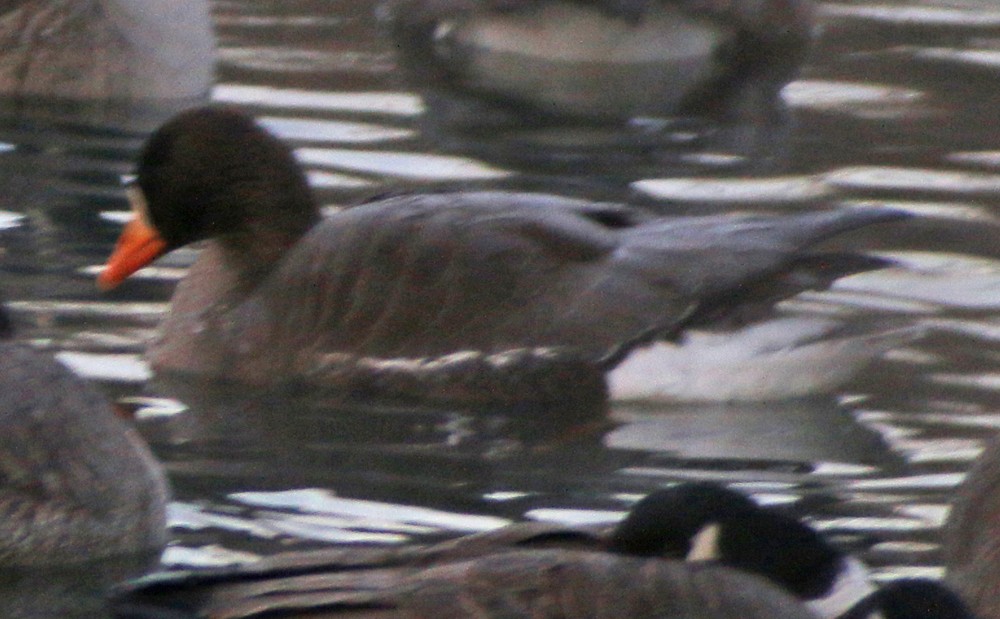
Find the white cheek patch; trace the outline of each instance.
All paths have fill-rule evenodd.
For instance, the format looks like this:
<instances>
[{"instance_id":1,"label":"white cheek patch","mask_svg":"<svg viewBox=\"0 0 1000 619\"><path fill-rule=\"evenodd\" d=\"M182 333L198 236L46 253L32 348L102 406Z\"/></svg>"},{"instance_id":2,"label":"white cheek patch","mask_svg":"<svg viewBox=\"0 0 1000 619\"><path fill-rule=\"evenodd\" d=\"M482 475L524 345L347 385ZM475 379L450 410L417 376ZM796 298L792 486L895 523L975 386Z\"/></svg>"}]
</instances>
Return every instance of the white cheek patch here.
<instances>
[{"instance_id":1,"label":"white cheek patch","mask_svg":"<svg viewBox=\"0 0 1000 619\"><path fill-rule=\"evenodd\" d=\"M721 531L721 527L718 523L712 522L701 528L691 541L691 548L685 558L689 562L708 561L712 561L720 559L721 555L719 547L719 538Z\"/></svg>"},{"instance_id":2,"label":"white cheek patch","mask_svg":"<svg viewBox=\"0 0 1000 619\"><path fill-rule=\"evenodd\" d=\"M126 194L132 211L137 220L151 229L156 229L152 224L149 214L148 202L140 186L135 183L131 183L126 189Z\"/></svg>"}]
</instances>

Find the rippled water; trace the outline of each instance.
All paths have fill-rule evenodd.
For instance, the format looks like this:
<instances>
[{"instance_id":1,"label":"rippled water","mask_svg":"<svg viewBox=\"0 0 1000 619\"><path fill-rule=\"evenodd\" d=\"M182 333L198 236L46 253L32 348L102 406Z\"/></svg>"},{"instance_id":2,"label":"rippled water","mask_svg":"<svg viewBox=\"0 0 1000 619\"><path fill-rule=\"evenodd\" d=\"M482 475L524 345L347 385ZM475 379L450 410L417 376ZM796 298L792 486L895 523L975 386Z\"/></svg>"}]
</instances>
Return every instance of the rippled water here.
<instances>
[{"instance_id":1,"label":"rippled water","mask_svg":"<svg viewBox=\"0 0 1000 619\"><path fill-rule=\"evenodd\" d=\"M914 213L915 220L853 235L850 241L898 261L895 267L842 280L829 292L807 294L787 304L798 315L845 318L860 324L920 327L920 337L887 354L833 395L756 405L617 404L608 421L574 426L540 415L528 418L344 406L305 399L269 398L152 381L140 353L165 310L171 289L195 254L177 251L111 294L98 293L92 278L112 245L127 208L118 185L152 120L95 129L35 112L26 120L19 109L0 129L0 284L27 341L49 349L135 412L138 424L170 471L177 497L170 511L174 542L163 557L167 565L207 565L246 560L270 552L337 542L398 543L486 529L524 518L576 521L614 520L638 497L660 485L680 479L715 479L735 483L764 500L786 502L889 576L939 573L938 536L950 493L1000 422L1000 243L1000 133L995 115L1000 86L1000 11L990 2L823 3L821 37L800 79L784 90L795 121L783 134L734 141L693 140L678 131L649 142L593 129L498 132L472 141L440 135L417 94L407 89L396 71L395 51L375 22L369 2L224 0L214 4L221 59L214 99L246 107L293 144L325 206L336 208L382 192L443 187L528 189L641 203L664 213L804 210L833 204L858 208L887 205Z\"/></svg>"}]
</instances>

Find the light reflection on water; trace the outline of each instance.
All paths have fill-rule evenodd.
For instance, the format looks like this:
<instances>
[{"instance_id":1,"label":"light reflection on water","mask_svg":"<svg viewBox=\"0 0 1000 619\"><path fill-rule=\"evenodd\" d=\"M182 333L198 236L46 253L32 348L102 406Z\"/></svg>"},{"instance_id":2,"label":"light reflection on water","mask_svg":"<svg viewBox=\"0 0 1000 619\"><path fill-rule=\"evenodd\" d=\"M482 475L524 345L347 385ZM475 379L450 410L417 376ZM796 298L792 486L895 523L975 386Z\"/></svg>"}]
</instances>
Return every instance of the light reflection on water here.
<instances>
[{"instance_id":1,"label":"light reflection on water","mask_svg":"<svg viewBox=\"0 0 1000 619\"><path fill-rule=\"evenodd\" d=\"M137 421L170 471L178 496L170 514L176 541L165 557L172 566L240 561L278 550L349 541L392 543L443 536L524 518L583 520L621 514L631 502L657 486L684 478L729 481L772 501L776 495L890 574L936 573L936 537L951 490L998 425L998 323L992 315L1000 304L1000 251L995 244L1000 180L991 173L1000 137L980 107L996 98L991 83L978 82L982 92L954 93L950 76L913 68L913 53L938 49L937 28L949 28L949 46L995 26L996 13L827 6L830 23L802 79L784 93L796 113L785 157L774 159L670 136L685 165L656 146L635 157L625 143L591 132L534 136L540 149L515 153L533 138L520 135L486 139L474 152L424 132L422 101L391 74L391 50L368 20L370 6L298 3L284 15L281 3L230 2L216 5L223 50L215 99L254 110L295 145L323 204L344 205L382 191L425 186L518 188L638 201L666 213L805 209L840 203L863 207L885 205L912 211L918 220L857 234L853 240L897 261L897 267L844 279L829 292L808 294L787 304L799 314L849 317L873 323L891 317L924 328L926 336L883 358L832 396L775 404L698 406L617 405L610 419L577 425L544 418L513 418L446 411L408 411L209 391L198 385L147 384L139 356L192 252L178 252L108 296L95 291L93 275L112 245L126 204L118 183L140 141L142 131L94 132L52 124L0 126L1 185L2 286L25 340L55 351L74 369L99 381L122 405L137 409ZM745 171L762 160L762 177L746 177ZM911 54L893 54L901 40L914 47ZM340 21L327 11L356 11ZM326 48L335 34L341 48Z\"/></svg>"},{"instance_id":2,"label":"light reflection on water","mask_svg":"<svg viewBox=\"0 0 1000 619\"><path fill-rule=\"evenodd\" d=\"M346 171L382 175L389 178L398 177L423 181L454 180L477 180L501 178L509 175L509 172L467 159L422 153L408 153L329 148L299 148L295 153L300 163L309 166L327 166Z\"/></svg>"},{"instance_id":3,"label":"light reflection on water","mask_svg":"<svg viewBox=\"0 0 1000 619\"><path fill-rule=\"evenodd\" d=\"M424 110L419 97L408 93L376 92L359 93L276 88L261 86L230 84L220 84L213 89L212 98L216 102L272 108L299 109L311 111L350 112L368 115L387 115L409 117L418 115Z\"/></svg>"}]
</instances>

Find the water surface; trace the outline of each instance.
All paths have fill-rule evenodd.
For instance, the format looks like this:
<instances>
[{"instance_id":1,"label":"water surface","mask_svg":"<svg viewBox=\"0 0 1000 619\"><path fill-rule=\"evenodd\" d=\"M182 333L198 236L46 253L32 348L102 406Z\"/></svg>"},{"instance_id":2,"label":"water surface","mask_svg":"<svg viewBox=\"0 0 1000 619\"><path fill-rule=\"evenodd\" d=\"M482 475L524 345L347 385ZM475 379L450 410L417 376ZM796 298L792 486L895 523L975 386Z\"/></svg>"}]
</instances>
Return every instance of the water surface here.
<instances>
[{"instance_id":1,"label":"water surface","mask_svg":"<svg viewBox=\"0 0 1000 619\"><path fill-rule=\"evenodd\" d=\"M519 418L273 398L153 380L140 355L194 251L175 252L110 294L100 293L92 282L126 215L120 181L154 119L95 125L36 110L13 110L0 127L0 284L21 329L19 338L50 350L130 410L170 472L177 497L171 509L173 543L163 557L168 566L200 566L243 561L277 551L344 542L401 543L483 530L525 518L578 522L617 519L632 502L656 487L687 478L730 482L764 500L786 503L875 566L881 576L939 575L938 535L951 492L1000 423L1000 261L997 239L1000 196L1000 127L995 118L1000 85L1000 12L989 3L843 2L822 4L823 33L800 78L784 90L794 121L780 132L722 141L678 131L623 133L592 128L499 132L470 140L439 135L421 98L400 79L394 47L385 39L369 2L222 0L214 4L221 58L214 99L246 108L293 145L324 205L334 210L382 192L442 188L513 188L628 201L666 213L788 212L835 206L866 208L886 205L915 213L915 220L853 235L849 242L897 260L896 267L846 279L826 293L811 293L788 303L788 312L878 324L921 326L924 336L886 355L834 394L771 404L619 404L607 419L580 426L537 414Z\"/></svg>"}]
</instances>

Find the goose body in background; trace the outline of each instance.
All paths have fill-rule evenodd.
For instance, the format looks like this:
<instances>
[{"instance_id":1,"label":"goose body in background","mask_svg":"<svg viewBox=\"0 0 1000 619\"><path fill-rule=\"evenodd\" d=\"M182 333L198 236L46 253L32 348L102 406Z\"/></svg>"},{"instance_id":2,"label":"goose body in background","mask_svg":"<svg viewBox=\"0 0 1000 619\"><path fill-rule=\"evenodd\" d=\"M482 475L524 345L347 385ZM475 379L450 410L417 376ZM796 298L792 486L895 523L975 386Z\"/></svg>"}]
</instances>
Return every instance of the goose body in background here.
<instances>
[{"instance_id":1,"label":"goose body in background","mask_svg":"<svg viewBox=\"0 0 1000 619\"><path fill-rule=\"evenodd\" d=\"M282 553L238 567L158 574L124 585L113 598L116 617L136 619L205 616L250 619L280 612L289 617L421 617L425 616L600 617L693 619L734 617L765 618L813 617L795 598L761 577L719 565L683 563L683 559L694 551L694 540L717 512L689 502L693 494L682 487L655 491L638 503L621 523L611 526L571 527L554 523L525 522L432 545L395 547L350 546L315 551ZM724 507L749 501L734 492L725 496ZM795 534L776 543L798 541Z\"/></svg>"},{"instance_id":2,"label":"goose body in background","mask_svg":"<svg viewBox=\"0 0 1000 619\"><path fill-rule=\"evenodd\" d=\"M651 494L632 507L627 517L607 535L607 545L619 552L647 556L651 552L660 556L683 557L689 561L710 561L762 576L796 596L818 617L824 619L973 619L973 615L959 594L940 582L924 578L907 578L881 583L875 581L864 564L827 541L821 533L778 506L764 506L736 490L712 482L686 482Z\"/></svg>"},{"instance_id":3,"label":"goose body in background","mask_svg":"<svg viewBox=\"0 0 1000 619\"><path fill-rule=\"evenodd\" d=\"M479 102L485 107L515 111L528 118L574 117L592 120L625 120L636 117L693 116L723 116L730 119L762 120L780 106L780 89L793 78L808 49L814 23L814 9L810 0L541 0L388 0L382 7L404 74L428 99L432 109L443 102L435 98L441 93Z\"/></svg>"},{"instance_id":4,"label":"goose body in background","mask_svg":"<svg viewBox=\"0 0 1000 619\"><path fill-rule=\"evenodd\" d=\"M761 507L741 493L710 483L686 483L655 491L636 504L619 524L608 527L575 528L551 523L521 523L428 546L380 547L352 546L313 551L283 553L237 567L157 574L126 584L115 594L114 607L118 617L137 619L167 617L225 617L231 619L273 616L300 617L413 617L432 616L721 618L728 617L790 617L914 619L971 619L959 598L934 581L912 579L879 587L869 582L862 565L831 546L813 528L775 509Z\"/></svg>"},{"instance_id":5,"label":"goose body in background","mask_svg":"<svg viewBox=\"0 0 1000 619\"><path fill-rule=\"evenodd\" d=\"M136 431L117 418L101 394L49 356L21 344L0 341L0 537L0 567L50 567L117 556L159 553L166 541L166 505L169 493L165 475Z\"/></svg>"},{"instance_id":6,"label":"goose body in background","mask_svg":"<svg viewBox=\"0 0 1000 619\"><path fill-rule=\"evenodd\" d=\"M184 582L179 579L150 580L147 588L123 593L113 605L117 619L191 618L250 619L278 616L297 619L331 617L370 619L468 617L525 619L537 617L595 619L809 619L815 617L793 597L760 578L720 566L626 557L583 551L536 550L499 552L470 560L445 563L422 569L386 568L368 570L353 567L320 575L243 579L234 574L231 582Z\"/></svg>"},{"instance_id":7,"label":"goose body in background","mask_svg":"<svg viewBox=\"0 0 1000 619\"><path fill-rule=\"evenodd\" d=\"M452 401L518 401L525 397L564 398L568 390L603 396L603 375L645 344L676 338L692 327L722 328L766 314L776 302L809 288L824 288L841 276L886 265L884 260L851 253L816 253L810 247L846 231L903 218L897 211L852 209L781 216L657 217L630 207L536 194L494 192L400 195L353 207L322 220L304 176L287 146L237 110L209 107L181 113L152 135L139 158L134 216L98 281L108 289L163 253L199 240L207 243L173 296L171 309L148 353L153 369L263 385L299 380L360 390Z\"/></svg>"},{"instance_id":8,"label":"goose body in background","mask_svg":"<svg viewBox=\"0 0 1000 619\"><path fill-rule=\"evenodd\" d=\"M942 546L946 571L946 580L967 599L969 604L981 619L1000 619L1000 443L995 438L977 459L963 482L954 493L950 513L945 526Z\"/></svg>"},{"instance_id":9,"label":"goose body in background","mask_svg":"<svg viewBox=\"0 0 1000 619\"><path fill-rule=\"evenodd\" d=\"M7 96L55 98L70 101L114 101L118 102L196 100L206 96L213 83L215 48L207 0L180 0L169 2L153 0L16 0L0 4L0 94Z\"/></svg>"}]
</instances>

